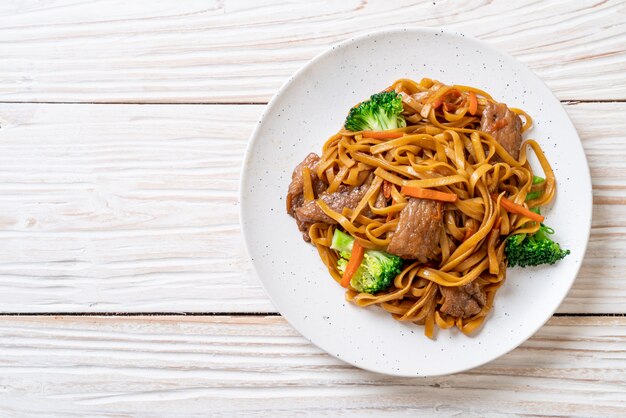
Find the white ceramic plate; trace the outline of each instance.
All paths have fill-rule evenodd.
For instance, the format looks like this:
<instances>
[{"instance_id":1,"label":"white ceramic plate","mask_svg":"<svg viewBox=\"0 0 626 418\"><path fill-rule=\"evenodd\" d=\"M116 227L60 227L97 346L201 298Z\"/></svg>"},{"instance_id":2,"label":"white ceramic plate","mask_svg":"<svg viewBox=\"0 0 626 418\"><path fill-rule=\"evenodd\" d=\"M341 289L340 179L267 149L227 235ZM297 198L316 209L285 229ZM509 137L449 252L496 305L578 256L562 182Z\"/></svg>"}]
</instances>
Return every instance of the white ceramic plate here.
<instances>
[{"instance_id":1,"label":"white ceramic plate","mask_svg":"<svg viewBox=\"0 0 626 418\"><path fill-rule=\"evenodd\" d=\"M563 107L541 80L521 63L481 42L464 36L431 29L406 29L372 33L336 45L312 60L287 81L272 99L253 134L245 157L241 186L241 220L248 250L258 275L276 308L306 338L332 355L361 368L387 374L407 376L433 376L459 372L481 365L506 353L525 341L551 317L570 289L582 262L590 230L592 201L589 170L579 138ZM572 253L556 265L538 268L508 269L506 282L496 295L495 305L481 330L471 338L455 330L439 330L434 341L424 337L422 326L398 322L380 308L359 308L344 301L344 290L330 277L313 246L303 241L294 221L285 211L285 197L293 168L310 152L320 153L323 142L340 128L351 106L403 77L415 79L429 77L450 84L464 84L484 89L497 100L525 109L534 119L535 125L528 135L539 141L555 171L558 183L557 197L552 207L545 211L546 222L557 231L556 239Z\"/></svg>"}]
</instances>

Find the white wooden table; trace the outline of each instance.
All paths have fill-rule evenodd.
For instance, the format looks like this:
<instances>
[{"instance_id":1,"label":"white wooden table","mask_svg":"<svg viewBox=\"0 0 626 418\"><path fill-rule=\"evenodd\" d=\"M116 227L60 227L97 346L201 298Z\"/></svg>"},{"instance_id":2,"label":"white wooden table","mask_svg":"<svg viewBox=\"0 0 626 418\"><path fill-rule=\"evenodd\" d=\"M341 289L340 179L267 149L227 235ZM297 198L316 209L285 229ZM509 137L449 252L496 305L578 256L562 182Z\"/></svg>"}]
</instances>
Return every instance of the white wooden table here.
<instances>
[{"instance_id":1,"label":"white wooden table","mask_svg":"<svg viewBox=\"0 0 626 418\"><path fill-rule=\"evenodd\" d=\"M331 417L343 412L363 416L428 414L474 416L516 414L625 416L626 412L626 5L625 1L371 1L311 2L213 0L205 1L10 1L0 3L0 364L0 416L224 416L292 416L306 412ZM485 366L459 375L427 379L391 378L355 369L313 347L279 316L262 289L245 255L238 220L237 188L242 156L250 133L268 98L291 73L332 43L363 32L397 25L435 26L466 32L514 55L542 77L562 101L581 135L591 168L594 190L594 219L586 260L572 291L554 318L520 348Z\"/></svg>"}]
</instances>

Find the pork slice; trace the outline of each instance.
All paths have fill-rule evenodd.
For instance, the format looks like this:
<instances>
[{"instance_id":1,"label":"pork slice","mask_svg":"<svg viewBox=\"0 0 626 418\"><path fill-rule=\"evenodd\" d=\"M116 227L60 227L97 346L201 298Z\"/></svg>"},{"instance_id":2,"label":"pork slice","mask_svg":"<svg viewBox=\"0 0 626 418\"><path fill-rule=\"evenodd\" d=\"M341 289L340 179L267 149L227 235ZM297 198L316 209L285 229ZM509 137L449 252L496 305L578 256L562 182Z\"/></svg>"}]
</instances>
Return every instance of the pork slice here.
<instances>
[{"instance_id":1,"label":"pork slice","mask_svg":"<svg viewBox=\"0 0 626 418\"><path fill-rule=\"evenodd\" d=\"M318 178L316 173L317 165L321 158L315 153L310 153L305 158L294 170L292 174L292 180L289 186L287 196L287 212L293 216L296 207L302 206L303 199L296 199L303 194L303 168L306 167L310 168L312 182L315 193L321 193L325 188L325 184Z\"/></svg>"},{"instance_id":2,"label":"pork slice","mask_svg":"<svg viewBox=\"0 0 626 418\"><path fill-rule=\"evenodd\" d=\"M305 242L310 242L310 237L308 232L310 227L313 223L303 221L298 218L295 211L299 208L304 204L304 198L302 194L300 194L295 197L291 203L291 205L293 208L293 212L292 216L294 217L297 226L299 230L302 234L302 237Z\"/></svg>"},{"instance_id":3,"label":"pork slice","mask_svg":"<svg viewBox=\"0 0 626 418\"><path fill-rule=\"evenodd\" d=\"M391 238L387 251L391 253L407 259L416 259L425 263L428 259L434 258L438 254L440 238L443 227L442 203L437 201L425 199L410 198L404 209L400 212L398 225Z\"/></svg>"},{"instance_id":4,"label":"pork slice","mask_svg":"<svg viewBox=\"0 0 626 418\"><path fill-rule=\"evenodd\" d=\"M439 310L454 317L467 318L478 314L487 302L487 297L485 292L479 286L475 281L462 286L454 287L439 286L444 298L444 302Z\"/></svg>"},{"instance_id":5,"label":"pork slice","mask_svg":"<svg viewBox=\"0 0 626 418\"><path fill-rule=\"evenodd\" d=\"M304 203L303 192L303 168L307 167L310 169L313 188L316 195L320 194L326 189L326 185L323 181L319 179L316 173L317 165L321 159L316 153L310 153L294 170L292 174L292 180L289 186L286 201L286 207L288 214L295 218L298 228L302 232L303 238L306 242L310 241L308 231L312 223L301 220L296 216L296 209L300 208Z\"/></svg>"},{"instance_id":6,"label":"pork slice","mask_svg":"<svg viewBox=\"0 0 626 418\"><path fill-rule=\"evenodd\" d=\"M364 185L357 187L349 187L342 184L337 192L331 193L322 192L318 198L325 202L333 211L341 213L344 208L354 209L358 204L368 190L368 186ZM304 202L304 204L295 210L295 216L298 221L309 223L317 223L336 224L337 222L325 214L315 201Z\"/></svg>"},{"instance_id":7,"label":"pork slice","mask_svg":"<svg viewBox=\"0 0 626 418\"><path fill-rule=\"evenodd\" d=\"M493 103L489 102L482 113L481 124L481 130L493 136L496 141L515 159L518 159L522 140L522 123L520 118L514 113L503 103Z\"/></svg>"},{"instance_id":8,"label":"pork slice","mask_svg":"<svg viewBox=\"0 0 626 418\"><path fill-rule=\"evenodd\" d=\"M375 201L374 205L377 209L381 209L386 207L387 205L387 199L385 198L383 193L381 189Z\"/></svg>"}]
</instances>

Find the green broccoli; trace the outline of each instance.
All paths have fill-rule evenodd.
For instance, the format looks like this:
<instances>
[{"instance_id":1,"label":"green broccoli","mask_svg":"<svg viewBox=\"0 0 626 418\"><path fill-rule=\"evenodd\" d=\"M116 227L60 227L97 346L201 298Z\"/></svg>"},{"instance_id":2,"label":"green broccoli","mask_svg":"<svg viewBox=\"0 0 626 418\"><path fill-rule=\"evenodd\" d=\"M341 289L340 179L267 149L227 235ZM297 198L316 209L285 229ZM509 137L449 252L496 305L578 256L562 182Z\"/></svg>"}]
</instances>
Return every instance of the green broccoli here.
<instances>
[{"instance_id":1,"label":"green broccoli","mask_svg":"<svg viewBox=\"0 0 626 418\"><path fill-rule=\"evenodd\" d=\"M533 175L532 184L535 185L543 183L545 180L545 178L539 176Z\"/></svg>"},{"instance_id":2,"label":"green broccoli","mask_svg":"<svg viewBox=\"0 0 626 418\"><path fill-rule=\"evenodd\" d=\"M535 233L531 235L523 234L517 234L508 237L505 246L505 251L508 261L508 265L512 267L519 265L520 267L533 266L544 264L553 264L570 254L570 250L563 250L558 243L555 242L548 236L554 234L554 230L541 223L539 230ZM538 190L527 195L526 200L530 200L540 198L544 191ZM532 185L544 183L545 179L538 176L533 176ZM529 209L533 212L540 214L540 207L536 207Z\"/></svg>"},{"instance_id":3,"label":"green broccoli","mask_svg":"<svg viewBox=\"0 0 626 418\"><path fill-rule=\"evenodd\" d=\"M344 124L345 128L351 131L360 131L364 130L381 131L405 127L406 121L402 115L403 107L401 98L397 93L393 92L383 92L372 95L369 100L363 102L351 109Z\"/></svg>"},{"instance_id":4,"label":"green broccoli","mask_svg":"<svg viewBox=\"0 0 626 418\"><path fill-rule=\"evenodd\" d=\"M351 286L358 291L372 294L379 291L387 289L392 283L394 278L401 272L403 261L400 257L382 251L372 250L366 250L364 253L364 258L350 282ZM343 274L347 265L351 254L354 238L340 230L336 229L334 233L331 248L339 252L340 256L337 265L338 270Z\"/></svg>"},{"instance_id":5,"label":"green broccoli","mask_svg":"<svg viewBox=\"0 0 626 418\"><path fill-rule=\"evenodd\" d=\"M533 192L528 193L525 200L528 201L540 198L543 193L543 191L542 190L538 190ZM542 183L546 180L544 178L534 175L532 181L532 185L537 185Z\"/></svg>"},{"instance_id":6,"label":"green broccoli","mask_svg":"<svg viewBox=\"0 0 626 418\"><path fill-rule=\"evenodd\" d=\"M345 259L349 259L352 251L354 241L353 237L335 228L331 244L331 249L339 251L340 257Z\"/></svg>"},{"instance_id":7,"label":"green broccoli","mask_svg":"<svg viewBox=\"0 0 626 418\"><path fill-rule=\"evenodd\" d=\"M544 264L553 264L568 255L571 251L561 249L560 245L552 240L549 235L554 233L553 229L541 224L540 228L536 233L531 235L523 234L518 234L508 237L506 242L505 251L508 261L508 265L512 267L519 265L520 267L533 266Z\"/></svg>"},{"instance_id":8,"label":"green broccoli","mask_svg":"<svg viewBox=\"0 0 626 418\"><path fill-rule=\"evenodd\" d=\"M525 200L528 201L540 198L543 193L539 190L540 191L536 191L528 193Z\"/></svg>"}]
</instances>

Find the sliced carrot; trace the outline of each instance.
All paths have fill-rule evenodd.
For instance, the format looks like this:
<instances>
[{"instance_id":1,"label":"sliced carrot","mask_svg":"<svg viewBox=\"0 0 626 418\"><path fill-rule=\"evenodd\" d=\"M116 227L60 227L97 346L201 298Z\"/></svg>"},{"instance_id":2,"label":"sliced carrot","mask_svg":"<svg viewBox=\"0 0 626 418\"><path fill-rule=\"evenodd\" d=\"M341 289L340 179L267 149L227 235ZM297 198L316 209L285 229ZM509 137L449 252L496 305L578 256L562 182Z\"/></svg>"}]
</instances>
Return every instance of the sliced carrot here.
<instances>
[{"instance_id":1,"label":"sliced carrot","mask_svg":"<svg viewBox=\"0 0 626 418\"><path fill-rule=\"evenodd\" d=\"M491 126L491 130L496 131L508 125L508 120L504 119L499 119L498 121L494 122Z\"/></svg>"},{"instance_id":2,"label":"sliced carrot","mask_svg":"<svg viewBox=\"0 0 626 418\"><path fill-rule=\"evenodd\" d=\"M469 109L468 109L471 115L475 115L477 112L478 103L476 94L473 92L469 92Z\"/></svg>"},{"instance_id":3,"label":"sliced carrot","mask_svg":"<svg viewBox=\"0 0 626 418\"><path fill-rule=\"evenodd\" d=\"M509 200L504 197L500 200L502 208L511 213L519 214L537 222L544 222L545 217L541 215L531 211L525 207L515 203ZM497 195L492 197L497 200Z\"/></svg>"},{"instance_id":4,"label":"sliced carrot","mask_svg":"<svg viewBox=\"0 0 626 418\"><path fill-rule=\"evenodd\" d=\"M389 199L391 195L391 191L392 183L386 180L385 179L382 186L383 196L387 199Z\"/></svg>"},{"instance_id":5,"label":"sliced carrot","mask_svg":"<svg viewBox=\"0 0 626 418\"><path fill-rule=\"evenodd\" d=\"M364 256L364 248L356 241L354 241L352 250L351 255L341 280L340 284L344 287L348 287L351 279L354 275L358 269Z\"/></svg>"},{"instance_id":6,"label":"sliced carrot","mask_svg":"<svg viewBox=\"0 0 626 418\"><path fill-rule=\"evenodd\" d=\"M432 101L432 106L435 110L443 104L447 103L446 101L449 97L456 98L460 97L462 95L461 94L458 90L454 89L450 89L444 93L439 97Z\"/></svg>"},{"instance_id":7,"label":"sliced carrot","mask_svg":"<svg viewBox=\"0 0 626 418\"><path fill-rule=\"evenodd\" d=\"M389 86L382 91L384 92L390 92L394 90L394 87L393 86Z\"/></svg>"},{"instance_id":8,"label":"sliced carrot","mask_svg":"<svg viewBox=\"0 0 626 418\"><path fill-rule=\"evenodd\" d=\"M434 190L414 187L403 186L401 189L401 193L405 195L414 197L418 198L435 200L447 202L455 202L459 197L455 194L451 193L447 193Z\"/></svg>"},{"instance_id":9,"label":"sliced carrot","mask_svg":"<svg viewBox=\"0 0 626 418\"><path fill-rule=\"evenodd\" d=\"M393 139L402 137L404 133L402 132L380 131L362 131L361 133L363 137L367 138L378 139Z\"/></svg>"}]
</instances>

